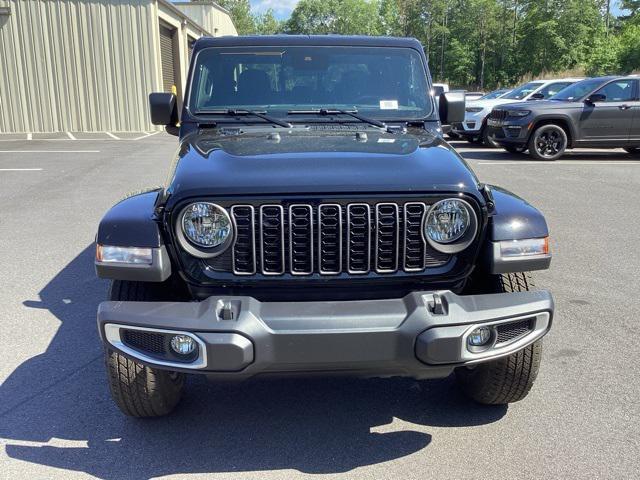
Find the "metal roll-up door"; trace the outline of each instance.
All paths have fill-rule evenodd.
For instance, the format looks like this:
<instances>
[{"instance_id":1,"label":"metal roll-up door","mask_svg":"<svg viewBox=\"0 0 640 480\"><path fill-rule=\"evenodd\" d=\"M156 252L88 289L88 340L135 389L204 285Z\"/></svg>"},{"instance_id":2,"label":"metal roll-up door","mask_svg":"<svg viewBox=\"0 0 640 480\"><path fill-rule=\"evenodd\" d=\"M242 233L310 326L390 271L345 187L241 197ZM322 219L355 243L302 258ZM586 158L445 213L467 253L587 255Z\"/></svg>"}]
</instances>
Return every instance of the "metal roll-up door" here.
<instances>
[{"instance_id":1,"label":"metal roll-up door","mask_svg":"<svg viewBox=\"0 0 640 480\"><path fill-rule=\"evenodd\" d=\"M160 24L160 40L161 60L163 87L164 92L172 92L173 86L176 85L175 64L175 58L176 58L173 38L175 30Z\"/></svg>"}]
</instances>

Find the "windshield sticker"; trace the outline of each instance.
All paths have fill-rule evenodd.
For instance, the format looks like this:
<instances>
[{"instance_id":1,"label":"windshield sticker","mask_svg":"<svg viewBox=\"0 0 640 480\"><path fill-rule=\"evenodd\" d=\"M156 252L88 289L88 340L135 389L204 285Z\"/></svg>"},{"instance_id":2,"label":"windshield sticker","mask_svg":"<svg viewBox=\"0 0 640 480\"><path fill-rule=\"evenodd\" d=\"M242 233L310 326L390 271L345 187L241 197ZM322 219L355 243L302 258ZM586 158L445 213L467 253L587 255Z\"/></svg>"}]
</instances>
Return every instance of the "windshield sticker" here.
<instances>
[{"instance_id":1,"label":"windshield sticker","mask_svg":"<svg viewBox=\"0 0 640 480\"><path fill-rule=\"evenodd\" d=\"M379 108L382 110L398 110L398 101L396 100L380 100L379 103Z\"/></svg>"}]
</instances>

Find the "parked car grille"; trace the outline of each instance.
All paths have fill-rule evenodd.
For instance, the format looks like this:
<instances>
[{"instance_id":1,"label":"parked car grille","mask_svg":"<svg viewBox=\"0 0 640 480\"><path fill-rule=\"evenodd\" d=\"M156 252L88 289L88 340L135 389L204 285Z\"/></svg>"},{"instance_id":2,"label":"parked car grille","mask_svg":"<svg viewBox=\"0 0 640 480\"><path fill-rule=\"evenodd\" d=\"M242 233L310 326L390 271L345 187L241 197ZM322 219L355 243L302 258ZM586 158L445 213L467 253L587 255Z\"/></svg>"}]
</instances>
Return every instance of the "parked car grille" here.
<instances>
[{"instance_id":1,"label":"parked car grille","mask_svg":"<svg viewBox=\"0 0 640 480\"><path fill-rule=\"evenodd\" d=\"M231 261L225 260L223 255L210 260L209 264L216 270L226 271L230 269L235 275L313 275L336 275L345 273L354 275L372 273L383 274L401 272L417 272L446 264L451 257L433 249L424 240L422 234L423 218L428 210L427 204L420 202L394 202L362 203L335 203L245 204L233 205L230 209L236 232L235 241L231 249Z\"/></svg>"},{"instance_id":2,"label":"parked car grille","mask_svg":"<svg viewBox=\"0 0 640 480\"><path fill-rule=\"evenodd\" d=\"M488 119L492 120L495 123L499 123L497 124L504 122L507 117L507 110L493 109L490 113L488 117Z\"/></svg>"}]
</instances>

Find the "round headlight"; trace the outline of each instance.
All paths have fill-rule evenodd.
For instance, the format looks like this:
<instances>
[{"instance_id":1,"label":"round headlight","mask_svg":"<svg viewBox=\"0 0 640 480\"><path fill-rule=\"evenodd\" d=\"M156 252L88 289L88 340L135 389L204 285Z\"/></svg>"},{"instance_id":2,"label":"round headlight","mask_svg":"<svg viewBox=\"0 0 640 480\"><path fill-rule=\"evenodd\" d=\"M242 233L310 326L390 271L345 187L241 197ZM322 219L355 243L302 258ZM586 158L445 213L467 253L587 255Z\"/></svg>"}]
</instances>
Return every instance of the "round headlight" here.
<instances>
[{"instance_id":1,"label":"round headlight","mask_svg":"<svg viewBox=\"0 0 640 480\"><path fill-rule=\"evenodd\" d=\"M477 221L475 213L473 209L466 201L454 198L442 200L434 204L429 211L426 217L424 227L424 234L429 244L437 250L447 253L455 253L465 248L472 242L476 232L477 226Z\"/></svg>"},{"instance_id":2,"label":"round headlight","mask_svg":"<svg viewBox=\"0 0 640 480\"><path fill-rule=\"evenodd\" d=\"M192 254L203 257L215 256L225 250L232 238L233 227L230 217L225 209L215 204L206 202L197 202L189 205L183 209L179 217L179 226L176 231L183 247ZM195 250L189 243L200 248Z\"/></svg>"}]
</instances>

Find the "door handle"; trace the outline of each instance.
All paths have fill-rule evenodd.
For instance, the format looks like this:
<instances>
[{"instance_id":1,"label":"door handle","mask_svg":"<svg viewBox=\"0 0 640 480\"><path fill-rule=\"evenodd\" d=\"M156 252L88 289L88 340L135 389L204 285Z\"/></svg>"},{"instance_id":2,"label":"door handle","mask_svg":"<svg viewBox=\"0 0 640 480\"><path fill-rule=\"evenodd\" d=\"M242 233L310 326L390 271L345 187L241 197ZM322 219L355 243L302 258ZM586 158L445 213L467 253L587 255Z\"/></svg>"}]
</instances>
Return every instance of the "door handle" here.
<instances>
[{"instance_id":1,"label":"door handle","mask_svg":"<svg viewBox=\"0 0 640 480\"><path fill-rule=\"evenodd\" d=\"M630 105L624 104L617 107L621 110L626 110L632 108Z\"/></svg>"}]
</instances>

